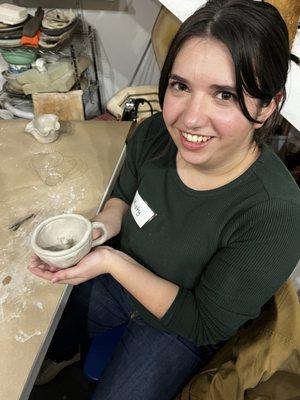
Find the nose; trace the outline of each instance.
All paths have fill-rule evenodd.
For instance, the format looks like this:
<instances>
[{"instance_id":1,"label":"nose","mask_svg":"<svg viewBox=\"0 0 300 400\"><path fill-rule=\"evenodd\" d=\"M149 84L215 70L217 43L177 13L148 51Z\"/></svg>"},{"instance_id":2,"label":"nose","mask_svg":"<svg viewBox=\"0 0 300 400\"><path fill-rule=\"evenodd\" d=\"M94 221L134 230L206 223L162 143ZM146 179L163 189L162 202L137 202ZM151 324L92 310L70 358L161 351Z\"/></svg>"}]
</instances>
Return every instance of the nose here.
<instances>
[{"instance_id":1,"label":"nose","mask_svg":"<svg viewBox=\"0 0 300 400\"><path fill-rule=\"evenodd\" d=\"M187 103L183 113L183 122L187 130L189 131L202 129L203 127L207 126L209 119L209 106L207 97L203 93L198 95L192 95Z\"/></svg>"}]
</instances>

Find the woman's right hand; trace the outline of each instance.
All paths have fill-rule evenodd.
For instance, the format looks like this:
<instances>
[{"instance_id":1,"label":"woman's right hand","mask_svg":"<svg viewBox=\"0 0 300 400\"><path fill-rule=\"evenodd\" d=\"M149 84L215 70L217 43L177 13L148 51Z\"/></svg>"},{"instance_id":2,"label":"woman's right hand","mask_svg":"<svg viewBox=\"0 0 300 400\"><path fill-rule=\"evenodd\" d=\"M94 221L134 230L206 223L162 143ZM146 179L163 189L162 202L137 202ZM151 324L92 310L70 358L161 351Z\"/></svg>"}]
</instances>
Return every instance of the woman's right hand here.
<instances>
[{"instance_id":1,"label":"woman's right hand","mask_svg":"<svg viewBox=\"0 0 300 400\"><path fill-rule=\"evenodd\" d=\"M76 285L82 283L99 275L109 273L110 258L110 254L112 254L113 249L107 246L101 246L87 254L78 264L68 268L61 269L51 266L43 261L35 254L31 257L30 264L28 268L31 273L43 279L56 283Z\"/></svg>"},{"instance_id":2,"label":"woman's right hand","mask_svg":"<svg viewBox=\"0 0 300 400\"><path fill-rule=\"evenodd\" d=\"M32 268L38 268L43 271L57 272L61 269L56 267L48 264L43 261L35 254L33 254L30 259L30 263L28 267L29 271L33 272L32 271Z\"/></svg>"}]
</instances>

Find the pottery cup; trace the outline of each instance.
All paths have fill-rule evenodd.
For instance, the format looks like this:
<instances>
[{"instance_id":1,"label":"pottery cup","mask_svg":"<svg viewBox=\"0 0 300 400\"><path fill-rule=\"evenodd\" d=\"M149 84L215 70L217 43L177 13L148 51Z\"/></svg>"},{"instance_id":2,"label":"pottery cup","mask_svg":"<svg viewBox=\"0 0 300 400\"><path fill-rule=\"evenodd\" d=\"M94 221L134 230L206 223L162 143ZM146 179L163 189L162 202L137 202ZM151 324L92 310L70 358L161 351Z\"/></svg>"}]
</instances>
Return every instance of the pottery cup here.
<instances>
[{"instance_id":1,"label":"pottery cup","mask_svg":"<svg viewBox=\"0 0 300 400\"><path fill-rule=\"evenodd\" d=\"M107 238L107 232L103 223L99 222L91 222L83 216L76 214L62 214L47 219L40 223L33 232L31 239L31 246L34 252L46 263L59 268L67 268L76 264L86 255L90 252L91 248L104 243ZM99 228L102 234L99 239L93 240L93 228Z\"/></svg>"},{"instance_id":2,"label":"pottery cup","mask_svg":"<svg viewBox=\"0 0 300 400\"><path fill-rule=\"evenodd\" d=\"M54 114L44 114L34 118L32 121L27 124L25 128L25 132L31 133L35 138L37 140L41 143L49 143L53 142L57 139L59 134L60 124L58 120L58 116Z\"/></svg>"}]
</instances>

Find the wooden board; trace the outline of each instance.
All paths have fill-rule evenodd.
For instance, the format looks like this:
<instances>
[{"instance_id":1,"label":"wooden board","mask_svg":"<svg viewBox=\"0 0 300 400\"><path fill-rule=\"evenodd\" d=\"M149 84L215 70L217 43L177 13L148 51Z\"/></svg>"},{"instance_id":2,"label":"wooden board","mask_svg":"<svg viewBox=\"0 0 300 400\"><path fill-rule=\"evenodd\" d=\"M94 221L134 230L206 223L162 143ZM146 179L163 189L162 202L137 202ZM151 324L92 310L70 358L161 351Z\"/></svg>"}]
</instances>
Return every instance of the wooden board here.
<instances>
[{"instance_id":1,"label":"wooden board","mask_svg":"<svg viewBox=\"0 0 300 400\"><path fill-rule=\"evenodd\" d=\"M37 116L44 114L56 114L61 121L80 121L84 120L84 111L82 99L83 90L77 90L64 93L41 93L33 94L32 96L34 108L34 114Z\"/></svg>"}]
</instances>

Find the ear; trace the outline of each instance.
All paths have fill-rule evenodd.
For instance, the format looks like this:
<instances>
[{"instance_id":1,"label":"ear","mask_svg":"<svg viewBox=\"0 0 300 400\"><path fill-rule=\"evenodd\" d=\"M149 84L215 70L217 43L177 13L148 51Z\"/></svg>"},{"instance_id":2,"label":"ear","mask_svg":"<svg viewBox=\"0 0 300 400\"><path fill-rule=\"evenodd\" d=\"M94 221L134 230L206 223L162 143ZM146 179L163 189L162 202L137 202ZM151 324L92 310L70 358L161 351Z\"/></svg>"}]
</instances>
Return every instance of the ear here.
<instances>
[{"instance_id":1,"label":"ear","mask_svg":"<svg viewBox=\"0 0 300 400\"><path fill-rule=\"evenodd\" d=\"M256 119L263 122L260 123L254 123L254 129L258 129L262 127L263 125L275 111L277 107L278 101L277 95L271 101L271 102L266 105L262 105L257 115Z\"/></svg>"}]
</instances>

